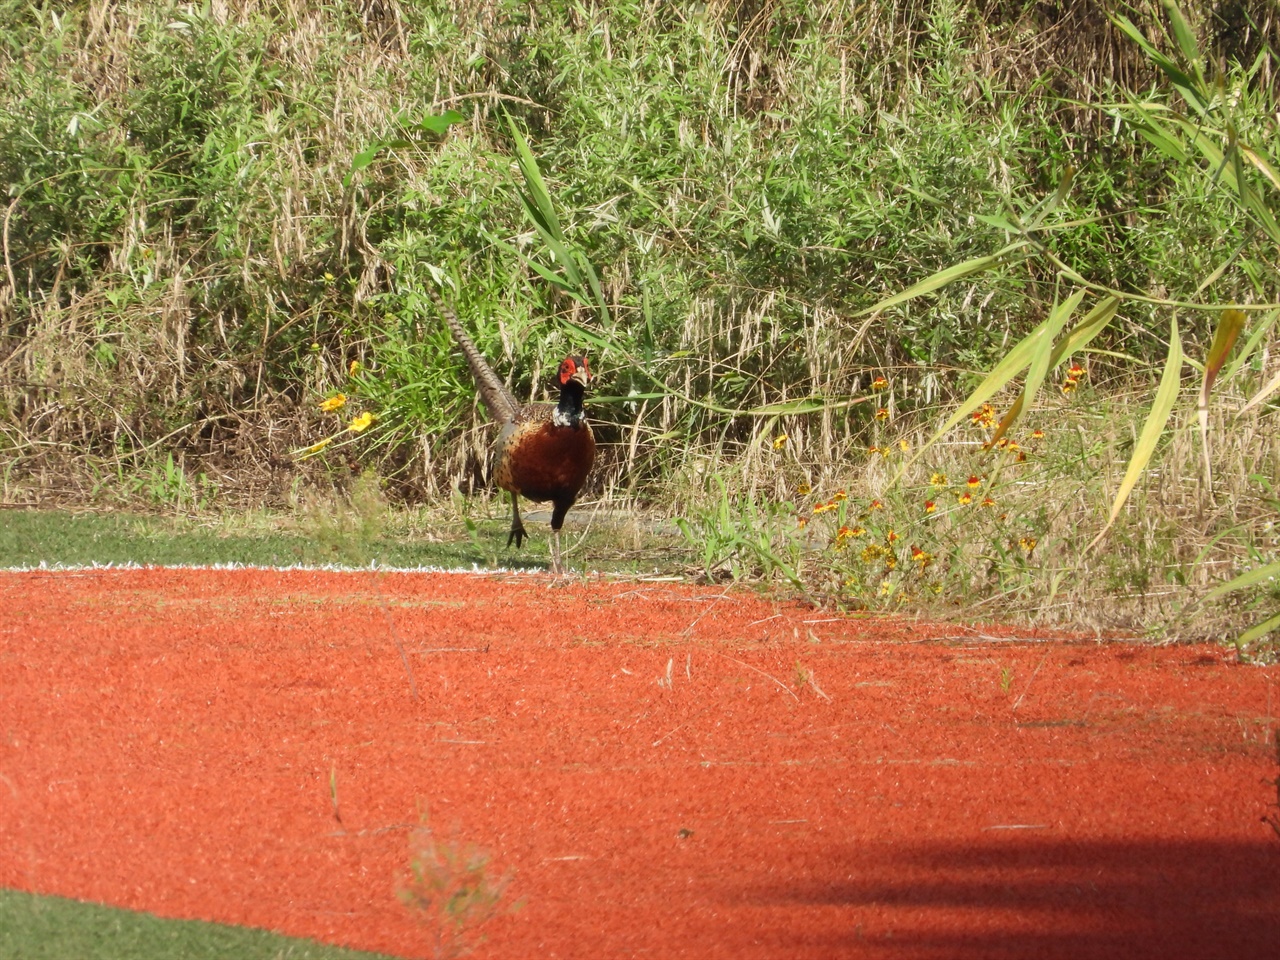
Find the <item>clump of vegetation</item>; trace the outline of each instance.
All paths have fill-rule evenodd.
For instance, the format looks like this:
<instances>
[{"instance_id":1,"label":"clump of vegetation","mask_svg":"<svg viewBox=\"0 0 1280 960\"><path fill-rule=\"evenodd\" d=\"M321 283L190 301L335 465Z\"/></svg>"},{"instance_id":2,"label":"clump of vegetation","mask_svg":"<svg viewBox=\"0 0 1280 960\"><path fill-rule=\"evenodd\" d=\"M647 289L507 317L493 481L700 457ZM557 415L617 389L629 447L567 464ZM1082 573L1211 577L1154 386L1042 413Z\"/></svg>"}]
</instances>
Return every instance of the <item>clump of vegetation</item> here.
<instances>
[{"instance_id":1,"label":"clump of vegetation","mask_svg":"<svg viewBox=\"0 0 1280 960\"><path fill-rule=\"evenodd\" d=\"M512 879L510 875L493 876L490 855L476 846L438 839L425 823L413 831L410 838L411 852L410 879L400 891L400 899L426 928L431 939L432 956L438 960L463 956L469 954L481 937L480 928L497 915L519 907L503 906L502 901Z\"/></svg>"},{"instance_id":2,"label":"clump of vegetation","mask_svg":"<svg viewBox=\"0 0 1280 960\"><path fill-rule=\"evenodd\" d=\"M1269 1L1053 5L961 0L810 6L772 1L681 7L651 2L451 5L403 0L299 5L80 2L59 7L0 0L0 174L7 191L0 277L0 440L7 502L140 502L178 511L294 503L299 483L342 497L368 468L392 504L438 502L482 485L485 443L471 385L427 294L440 286L520 397L539 396L547 359L586 346L602 379L591 409L602 445L593 495L679 515L704 573L780 577L811 595L851 606L960 605L968 610L1236 638L1255 652L1276 623L1276 474L1277 168L1276 11ZM991 404L994 425L941 431L967 401ZM1203 417L1177 398L1188 367L1206 400ZM1087 372L1074 396L1061 392L1073 364ZM1231 337L1221 321L1231 309L1242 317Z\"/></svg>"}]
</instances>

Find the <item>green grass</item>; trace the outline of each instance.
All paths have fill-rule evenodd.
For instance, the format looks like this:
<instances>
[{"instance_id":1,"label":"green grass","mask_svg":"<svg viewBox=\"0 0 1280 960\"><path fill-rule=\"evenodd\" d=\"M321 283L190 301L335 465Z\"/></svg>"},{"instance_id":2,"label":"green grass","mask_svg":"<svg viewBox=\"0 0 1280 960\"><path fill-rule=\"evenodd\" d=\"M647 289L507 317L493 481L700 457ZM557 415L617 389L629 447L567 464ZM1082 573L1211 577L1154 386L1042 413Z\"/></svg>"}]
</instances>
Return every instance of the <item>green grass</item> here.
<instances>
[{"instance_id":1,"label":"green grass","mask_svg":"<svg viewBox=\"0 0 1280 960\"><path fill-rule=\"evenodd\" d=\"M260 930L197 921L164 919L151 914L120 909L53 896L39 896L11 890L0 890L0 960L158 960L164 958L195 960L375 960L383 955L346 949Z\"/></svg>"},{"instance_id":2,"label":"green grass","mask_svg":"<svg viewBox=\"0 0 1280 960\"><path fill-rule=\"evenodd\" d=\"M428 524L405 513L389 516L377 531L354 529L341 512L303 515L261 513L206 517L11 509L0 511L0 566L121 564L182 565L241 564L263 566L321 565L403 567L544 569L548 566L546 526L535 512L527 527L535 533L520 551L505 549L508 526L504 518L455 522L439 521ZM621 573L670 569L683 555L674 532L635 531L627 539L617 526L595 524L575 550L571 566ZM566 547L577 544L579 524L569 523L563 536Z\"/></svg>"}]
</instances>

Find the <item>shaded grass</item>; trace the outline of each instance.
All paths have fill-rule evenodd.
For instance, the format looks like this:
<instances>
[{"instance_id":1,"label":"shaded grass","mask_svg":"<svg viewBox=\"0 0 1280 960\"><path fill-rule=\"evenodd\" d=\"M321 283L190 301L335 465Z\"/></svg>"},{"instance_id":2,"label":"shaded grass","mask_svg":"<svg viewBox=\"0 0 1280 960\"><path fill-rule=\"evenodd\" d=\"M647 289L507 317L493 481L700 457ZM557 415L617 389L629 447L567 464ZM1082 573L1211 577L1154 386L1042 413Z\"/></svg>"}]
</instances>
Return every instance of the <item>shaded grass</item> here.
<instances>
[{"instance_id":1,"label":"shaded grass","mask_svg":"<svg viewBox=\"0 0 1280 960\"><path fill-rule=\"evenodd\" d=\"M504 549L508 527L505 519L482 517L460 521L402 512L390 515L383 530L367 537L327 515L327 526L318 527L314 518L281 513L248 513L214 517L197 517L118 513L103 514L55 510L0 510L0 566L120 564L183 565L238 564L268 566L331 564L350 566L469 568L497 567L537 570L548 567L545 538L536 534L521 551ZM622 573L671 568L683 557L672 527L668 533L650 523L643 526L611 520L584 530L585 524L566 526L565 544L575 548L571 567ZM544 520L537 510L524 513L531 526Z\"/></svg>"},{"instance_id":2,"label":"shaded grass","mask_svg":"<svg viewBox=\"0 0 1280 960\"><path fill-rule=\"evenodd\" d=\"M151 960L166 957L188 960L345 960L376 960L384 955L352 950L289 937L267 931L197 921L165 919L148 913L130 911L53 896L39 896L12 890L0 890L0 958L31 960Z\"/></svg>"}]
</instances>

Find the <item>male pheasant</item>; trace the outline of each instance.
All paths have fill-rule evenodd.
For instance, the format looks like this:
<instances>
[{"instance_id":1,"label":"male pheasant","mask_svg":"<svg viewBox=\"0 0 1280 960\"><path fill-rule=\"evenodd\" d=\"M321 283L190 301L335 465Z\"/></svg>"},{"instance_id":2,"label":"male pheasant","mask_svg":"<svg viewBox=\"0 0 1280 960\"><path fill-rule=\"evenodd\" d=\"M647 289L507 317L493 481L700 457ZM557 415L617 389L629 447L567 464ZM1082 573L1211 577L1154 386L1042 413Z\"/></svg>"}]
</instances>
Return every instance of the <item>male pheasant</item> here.
<instances>
[{"instance_id":1,"label":"male pheasant","mask_svg":"<svg viewBox=\"0 0 1280 960\"><path fill-rule=\"evenodd\" d=\"M494 478L498 486L511 494L513 517L508 542L519 548L527 535L521 520L518 504L519 495L536 502L552 501L552 574L563 574L559 535L567 512L575 502L594 461L595 439L582 407L585 390L592 379L586 357L571 355L562 360L558 372L560 395L558 404L519 404L501 379L495 374L461 324L453 310L437 298L437 304L453 336L464 353L489 416L500 425L496 448Z\"/></svg>"}]
</instances>

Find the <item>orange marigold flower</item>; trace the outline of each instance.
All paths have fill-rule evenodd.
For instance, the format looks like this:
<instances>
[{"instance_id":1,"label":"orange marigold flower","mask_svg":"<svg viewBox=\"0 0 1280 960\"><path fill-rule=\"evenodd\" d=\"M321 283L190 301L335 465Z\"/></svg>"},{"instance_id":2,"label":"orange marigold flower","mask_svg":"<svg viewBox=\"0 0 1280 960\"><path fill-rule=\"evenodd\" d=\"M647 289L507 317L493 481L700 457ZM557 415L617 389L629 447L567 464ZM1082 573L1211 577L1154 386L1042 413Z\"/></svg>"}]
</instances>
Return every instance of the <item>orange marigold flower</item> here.
<instances>
[{"instance_id":1,"label":"orange marigold flower","mask_svg":"<svg viewBox=\"0 0 1280 960\"><path fill-rule=\"evenodd\" d=\"M922 571L930 565L934 559L932 555L917 546L913 545L911 551L913 561L917 563Z\"/></svg>"},{"instance_id":2,"label":"orange marigold flower","mask_svg":"<svg viewBox=\"0 0 1280 960\"><path fill-rule=\"evenodd\" d=\"M897 563L897 557L891 554L885 557L885 569L886 573L891 572L896 569Z\"/></svg>"},{"instance_id":3,"label":"orange marigold flower","mask_svg":"<svg viewBox=\"0 0 1280 960\"><path fill-rule=\"evenodd\" d=\"M837 491L832 498L832 502L837 503L847 500L847 494L843 489Z\"/></svg>"},{"instance_id":4,"label":"orange marigold flower","mask_svg":"<svg viewBox=\"0 0 1280 960\"><path fill-rule=\"evenodd\" d=\"M1067 378L1062 384L1061 388L1063 393L1067 393L1068 394L1072 392L1077 388L1078 382L1075 378Z\"/></svg>"},{"instance_id":5,"label":"orange marigold flower","mask_svg":"<svg viewBox=\"0 0 1280 960\"><path fill-rule=\"evenodd\" d=\"M847 526L841 526L836 533L835 538L838 542L842 542L852 536L852 530Z\"/></svg>"},{"instance_id":6,"label":"orange marigold flower","mask_svg":"<svg viewBox=\"0 0 1280 960\"><path fill-rule=\"evenodd\" d=\"M968 488L972 490L976 489L981 485L981 481L979 477L975 475L970 475L966 481Z\"/></svg>"},{"instance_id":7,"label":"orange marigold flower","mask_svg":"<svg viewBox=\"0 0 1280 960\"><path fill-rule=\"evenodd\" d=\"M1019 451L1017 457L1017 462L1022 463L1027 461L1027 455L1025 451Z\"/></svg>"},{"instance_id":8,"label":"orange marigold flower","mask_svg":"<svg viewBox=\"0 0 1280 960\"><path fill-rule=\"evenodd\" d=\"M1077 381L1085 377L1085 370L1077 363L1073 363L1069 369L1067 374L1069 378Z\"/></svg>"},{"instance_id":9,"label":"orange marigold flower","mask_svg":"<svg viewBox=\"0 0 1280 960\"><path fill-rule=\"evenodd\" d=\"M958 503L962 506L972 504L972 495L966 491L959 494L957 498Z\"/></svg>"},{"instance_id":10,"label":"orange marigold flower","mask_svg":"<svg viewBox=\"0 0 1280 960\"><path fill-rule=\"evenodd\" d=\"M1031 436L1033 440L1039 440L1043 439L1045 435L1043 429L1038 428L1033 430Z\"/></svg>"},{"instance_id":11,"label":"orange marigold flower","mask_svg":"<svg viewBox=\"0 0 1280 960\"><path fill-rule=\"evenodd\" d=\"M326 399L319 404L319 409L323 412L333 412L339 410L346 404L347 400L345 394L338 393L333 396Z\"/></svg>"},{"instance_id":12,"label":"orange marigold flower","mask_svg":"<svg viewBox=\"0 0 1280 960\"><path fill-rule=\"evenodd\" d=\"M971 423L975 426L987 428L994 426L996 422L996 416L994 407L989 403L983 403L982 406L971 415Z\"/></svg>"},{"instance_id":13,"label":"orange marigold flower","mask_svg":"<svg viewBox=\"0 0 1280 960\"><path fill-rule=\"evenodd\" d=\"M867 447L867 453L873 456L877 454L881 453L881 448L875 445Z\"/></svg>"},{"instance_id":14,"label":"orange marigold flower","mask_svg":"<svg viewBox=\"0 0 1280 960\"><path fill-rule=\"evenodd\" d=\"M931 514L936 512L937 506L936 502L932 500L926 500L924 506L925 514Z\"/></svg>"},{"instance_id":15,"label":"orange marigold flower","mask_svg":"<svg viewBox=\"0 0 1280 960\"><path fill-rule=\"evenodd\" d=\"M802 483L797 486L797 493L801 496L806 496L810 494L811 490L811 486L807 483Z\"/></svg>"},{"instance_id":16,"label":"orange marigold flower","mask_svg":"<svg viewBox=\"0 0 1280 960\"><path fill-rule=\"evenodd\" d=\"M798 517L798 528L803 529L807 526L808 518L801 516L803 517Z\"/></svg>"},{"instance_id":17,"label":"orange marigold flower","mask_svg":"<svg viewBox=\"0 0 1280 960\"><path fill-rule=\"evenodd\" d=\"M989 495L985 496L980 505L987 508L993 507L996 505L996 501Z\"/></svg>"},{"instance_id":18,"label":"orange marigold flower","mask_svg":"<svg viewBox=\"0 0 1280 960\"><path fill-rule=\"evenodd\" d=\"M1037 544L1037 540L1035 538L1027 537L1021 537L1018 542L1019 546L1029 555L1035 548Z\"/></svg>"},{"instance_id":19,"label":"orange marigold flower","mask_svg":"<svg viewBox=\"0 0 1280 960\"><path fill-rule=\"evenodd\" d=\"M815 504L813 508L813 513L816 515L832 510L836 509L837 504L831 501L823 503Z\"/></svg>"},{"instance_id":20,"label":"orange marigold flower","mask_svg":"<svg viewBox=\"0 0 1280 960\"><path fill-rule=\"evenodd\" d=\"M882 509L884 505L882 501L878 499L873 499L869 505L869 509L873 511L877 510Z\"/></svg>"},{"instance_id":21,"label":"orange marigold flower","mask_svg":"<svg viewBox=\"0 0 1280 960\"><path fill-rule=\"evenodd\" d=\"M888 385L887 379L882 376L877 376L871 384L871 390L878 391L885 389Z\"/></svg>"},{"instance_id":22,"label":"orange marigold flower","mask_svg":"<svg viewBox=\"0 0 1280 960\"><path fill-rule=\"evenodd\" d=\"M882 407L876 410L874 417L878 420L887 420L889 417L889 412L887 408Z\"/></svg>"},{"instance_id":23,"label":"orange marigold flower","mask_svg":"<svg viewBox=\"0 0 1280 960\"><path fill-rule=\"evenodd\" d=\"M885 534L886 543L892 544L901 538L894 530L890 529Z\"/></svg>"}]
</instances>

